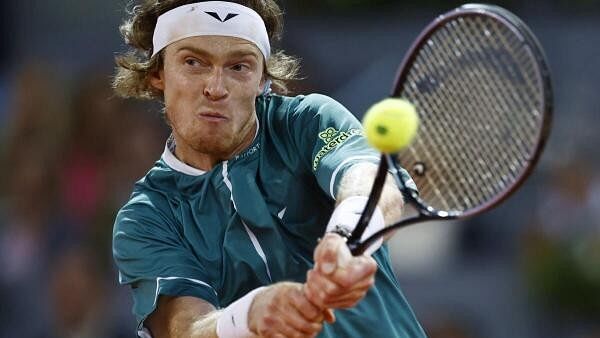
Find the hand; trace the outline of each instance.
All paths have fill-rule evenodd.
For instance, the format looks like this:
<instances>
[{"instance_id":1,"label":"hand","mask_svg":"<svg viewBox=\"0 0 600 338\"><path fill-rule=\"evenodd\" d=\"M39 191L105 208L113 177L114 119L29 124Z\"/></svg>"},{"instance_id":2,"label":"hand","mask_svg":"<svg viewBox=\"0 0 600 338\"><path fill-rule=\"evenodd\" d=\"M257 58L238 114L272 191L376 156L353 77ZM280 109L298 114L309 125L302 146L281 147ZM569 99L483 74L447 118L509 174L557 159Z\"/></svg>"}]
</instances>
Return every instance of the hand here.
<instances>
[{"instance_id":1,"label":"hand","mask_svg":"<svg viewBox=\"0 0 600 338\"><path fill-rule=\"evenodd\" d=\"M332 312L329 310L323 310L314 305L305 297L302 284L289 282L281 282L268 287L256 295L249 310L248 319L248 328L257 335L264 338L277 337L316 337L318 333L322 330L322 322L325 320L332 321Z\"/></svg>"},{"instance_id":2,"label":"hand","mask_svg":"<svg viewBox=\"0 0 600 338\"><path fill-rule=\"evenodd\" d=\"M314 268L308 271L304 292L308 300L322 309L333 308L347 308L355 306L365 295L374 282L374 278L377 267L375 260L369 256L365 255L353 257L344 238L334 233L327 233L315 250L314 256L315 264Z\"/></svg>"}]
</instances>

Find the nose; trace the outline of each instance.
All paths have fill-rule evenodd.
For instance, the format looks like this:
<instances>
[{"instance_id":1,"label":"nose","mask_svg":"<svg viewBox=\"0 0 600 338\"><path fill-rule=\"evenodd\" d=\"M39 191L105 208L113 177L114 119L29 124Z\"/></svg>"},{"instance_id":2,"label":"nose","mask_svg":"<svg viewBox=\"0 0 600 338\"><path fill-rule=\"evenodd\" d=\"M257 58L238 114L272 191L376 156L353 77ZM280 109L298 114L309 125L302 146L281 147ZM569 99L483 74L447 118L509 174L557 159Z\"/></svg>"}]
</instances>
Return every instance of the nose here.
<instances>
[{"instance_id":1,"label":"nose","mask_svg":"<svg viewBox=\"0 0 600 338\"><path fill-rule=\"evenodd\" d=\"M204 95L211 100L218 100L227 97L228 93L223 76L223 70L216 67L210 74L207 79L206 84L204 88Z\"/></svg>"}]
</instances>

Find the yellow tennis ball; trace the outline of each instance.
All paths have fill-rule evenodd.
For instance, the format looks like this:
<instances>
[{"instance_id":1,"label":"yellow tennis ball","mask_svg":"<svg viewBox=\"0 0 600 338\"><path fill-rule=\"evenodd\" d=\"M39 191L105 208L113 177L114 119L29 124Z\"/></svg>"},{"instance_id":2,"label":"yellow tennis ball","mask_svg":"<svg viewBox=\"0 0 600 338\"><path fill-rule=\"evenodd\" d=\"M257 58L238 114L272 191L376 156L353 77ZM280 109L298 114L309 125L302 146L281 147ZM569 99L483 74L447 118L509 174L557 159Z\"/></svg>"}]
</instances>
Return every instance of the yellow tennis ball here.
<instances>
[{"instance_id":1,"label":"yellow tennis ball","mask_svg":"<svg viewBox=\"0 0 600 338\"><path fill-rule=\"evenodd\" d=\"M386 153L395 153L408 146L416 134L418 127L419 119L414 106L409 102L403 99L395 98L387 98L373 105L366 113L363 119L363 125L368 143L380 151Z\"/></svg>"}]
</instances>

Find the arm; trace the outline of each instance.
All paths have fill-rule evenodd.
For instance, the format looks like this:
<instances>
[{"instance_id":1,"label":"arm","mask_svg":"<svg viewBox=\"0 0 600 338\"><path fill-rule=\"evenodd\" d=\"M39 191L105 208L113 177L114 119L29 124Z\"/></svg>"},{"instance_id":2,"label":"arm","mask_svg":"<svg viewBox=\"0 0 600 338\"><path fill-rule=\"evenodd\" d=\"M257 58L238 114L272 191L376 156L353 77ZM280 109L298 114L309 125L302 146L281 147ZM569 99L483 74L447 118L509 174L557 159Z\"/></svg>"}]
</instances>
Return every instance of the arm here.
<instances>
[{"instance_id":1,"label":"arm","mask_svg":"<svg viewBox=\"0 0 600 338\"><path fill-rule=\"evenodd\" d=\"M374 276L377 269L375 261L368 255L353 257L346 245L345 239L336 234L326 234L315 250L315 267L307 273L307 281L306 294L311 301L321 307L336 308L345 308L353 306L364 297L374 282ZM346 171L340 182L337 197L337 204L349 197L356 196L368 196L377 170L377 165L369 163L360 163L354 165ZM403 202L402 194L396 186L389 174L378 205L382 213L385 224L391 224L401 218ZM356 222L360 216L352 213L350 222Z\"/></svg>"},{"instance_id":2,"label":"arm","mask_svg":"<svg viewBox=\"0 0 600 338\"><path fill-rule=\"evenodd\" d=\"M145 324L152 334L153 338L183 337L206 338L218 338L216 334L216 325L219 314L211 304L201 299L193 297L178 297L160 296L156 310L146 319Z\"/></svg>"},{"instance_id":3,"label":"arm","mask_svg":"<svg viewBox=\"0 0 600 338\"><path fill-rule=\"evenodd\" d=\"M377 170L377 165L365 162L354 165L346 171L340 182L337 195L337 205L346 198L353 196L369 196ZM378 205L384 215L385 224L391 224L397 222L402 217L402 209L404 205L403 197L401 192L393 181L393 178L388 173L386 180Z\"/></svg>"},{"instance_id":4,"label":"arm","mask_svg":"<svg viewBox=\"0 0 600 338\"><path fill-rule=\"evenodd\" d=\"M253 337L253 332L263 337L271 337L275 335L313 337L321 330L323 319L329 318L325 312L310 303L302 294L302 283L280 283L252 291L221 310L215 310L219 303L217 292L208 282L204 261L190 252L181 241L172 219L155 207L163 201L155 197L152 203L147 195L136 197L119 212L115 226L113 241L113 254L119 270L119 283L130 285L134 298L134 311L140 323L146 326L154 338L211 338L219 336L230 338Z\"/></svg>"},{"instance_id":5,"label":"arm","mask_svg":"<svg viewBox=\"0 0 600 338\"><path fill-rule=\"evenodd\" d=\"M255 335L263 337L272 337L278 334L288 337L314 337L322 330L322 320L333 321L332 315L329 311L324 312L307 300L302 291L302 285L298 283L284 282L274 284L259 291L251 301L249 307L242 308L237 307L231 311L248 311L247 328L252 334L243 337L251 337ZM229 320L229 318L221 318L228 310L218 311L209 303L196 297L171 297L161 296L156 309L146 320L146 324L152 333L153 338L218 338L217 329L220 320Z\"/></svg>"}]
</instances>

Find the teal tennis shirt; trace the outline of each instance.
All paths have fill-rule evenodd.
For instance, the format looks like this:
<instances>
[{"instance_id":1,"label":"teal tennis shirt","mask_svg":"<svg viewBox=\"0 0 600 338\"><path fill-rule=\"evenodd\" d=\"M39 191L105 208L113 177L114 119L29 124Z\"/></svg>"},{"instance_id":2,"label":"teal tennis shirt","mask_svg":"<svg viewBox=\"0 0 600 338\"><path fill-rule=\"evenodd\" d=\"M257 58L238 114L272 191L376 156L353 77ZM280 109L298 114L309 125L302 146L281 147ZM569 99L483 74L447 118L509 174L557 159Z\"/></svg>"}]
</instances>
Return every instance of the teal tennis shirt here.
<instances>
[{"instance_id":1,"label":"teal tennis shirt","mask_svg":"<svg viewBox=\"0 0 600 338\"><path fill-rule=\"evenodd\" d=\"M160 159L142 179L136 183L130 199L117 214L113 234L113 255L119 270L119 283L131 286L134 302L133 311L141 328L146 317L155 309L159 295L198 297L221 309L257 287L284 281L305 282L306 273L313 265L313 252L333 210L339 181L349 167L360 162L378 162L380 155L366 144L360 124L352 114L330 97L314 95L291 97L270 95L257 98L256 111L259 128L252 143L245 151L205 172L188 166L173 155L173 146L169 141ZM403 295L391 268L387 248L384 246L373 255L378 264L375 284L366 295L354 308L336 311L337 320L333 325L326 324L319 337L421 337L425 335Z\"/></svg>"}]
</instances>

